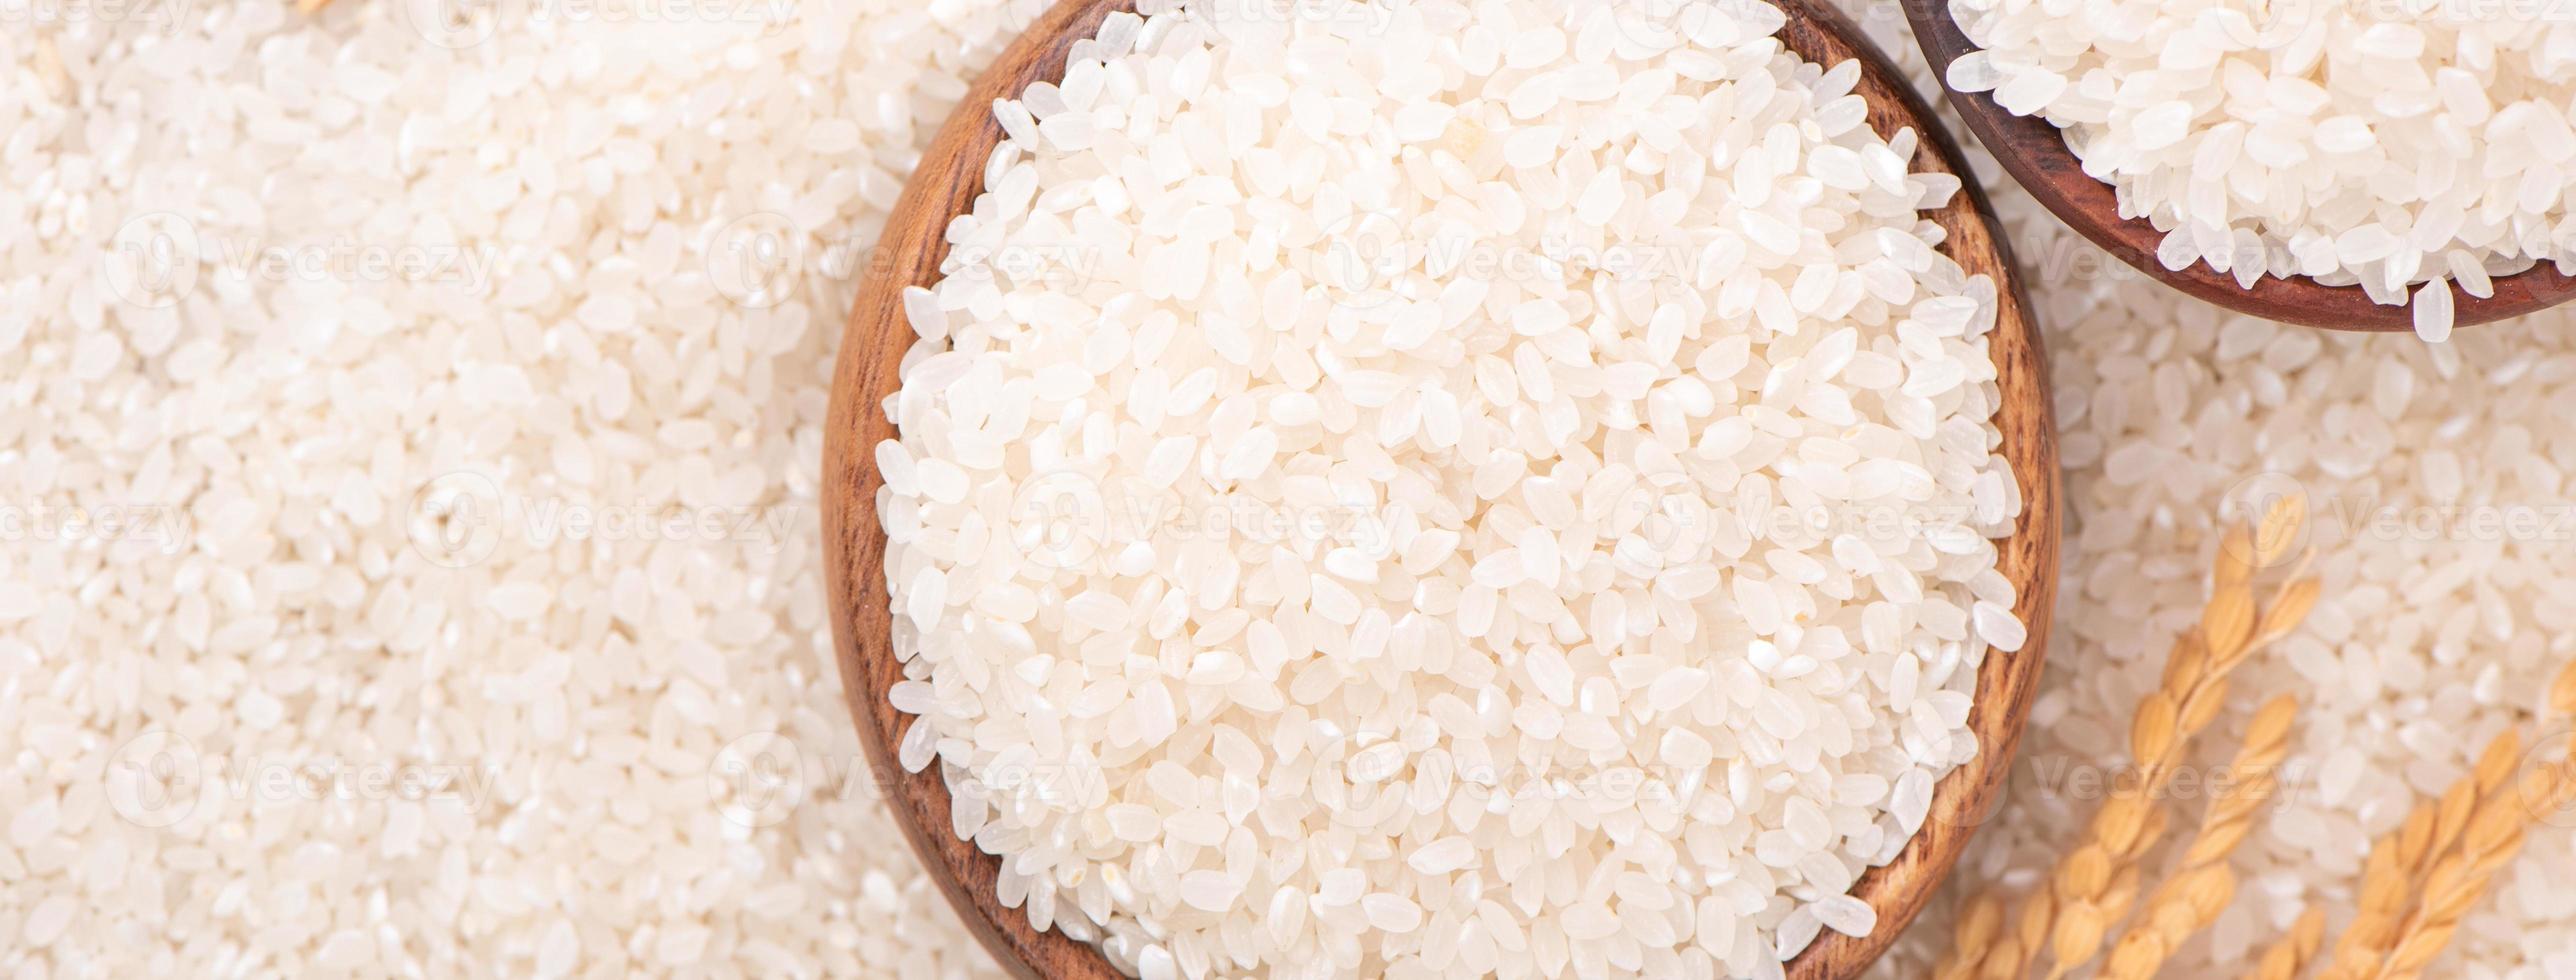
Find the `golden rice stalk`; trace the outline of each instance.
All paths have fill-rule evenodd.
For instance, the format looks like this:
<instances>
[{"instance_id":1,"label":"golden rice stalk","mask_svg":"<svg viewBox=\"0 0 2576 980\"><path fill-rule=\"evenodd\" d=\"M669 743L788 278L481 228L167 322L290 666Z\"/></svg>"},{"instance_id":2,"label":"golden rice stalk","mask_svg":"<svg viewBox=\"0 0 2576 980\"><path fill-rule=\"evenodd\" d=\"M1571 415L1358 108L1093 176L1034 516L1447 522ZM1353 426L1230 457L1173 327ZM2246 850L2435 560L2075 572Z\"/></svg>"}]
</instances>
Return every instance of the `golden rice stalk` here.
<instances>
[{"instance_id":1,"label":"golden rice stalk","mask_svg":"<svg viewBox=\"0 0 2576 980\"><path fill-rule=\"evenodd\" d=\"M2218 561L2213 569L2213 588L2221 592L2243 587L2250 581L2255 569L2249 560L2255 553L2252 531L2247 525L2232 525L2223 533L2219 551L2222 560ZM2226 560L2231 556L2246 556L2247 560Z\"/></svg>"},{"instance_id":2,"label":"golden rice stalk","mask_svg":"<svg viewBox=\"0 0 2576 980\"><path fill-rule=\"evenodd\" d=\"M2548 704L2552 712L2561 716L2576 714L2576 661L2572 661L2555 678L2549 690Z\"/></svg>"},{"instance_id":3,"label":"golden rice stalk","mask_svg":"<svg viewBox=\"0 0 2576 980\"><path fill-rule=\"evenodd\" d=\"M2254 564L2258 567L2270 567L2284 557L2300 538L2308 510L2305 494L2291 494L2273 502L2253 532Z\"/></svg>"},{"instance_id":4,"label":"golden rice stalk","mask_svg":"<svg viewBox=\"0 0 2576 980\"><path fill-rule=\"evenodd\" d=\"M1934 980L1975 980L1989 953L1993 951L2002 931L2002 903L1994 894L1980 894L1961 907L1956 920L1952 946L1936 963L1933 974Z\"/></svg>"},{"instance_id":5,"label":"golden rice stalk","mask_svg":"<svg viewBox=\"0 0 2576 980\"><path fill-rule=\"evenodd\" d=\"M2343 931L2319 980L2348 980L2383 958L2411 901L2410 885L2417 859L2426 852L2432 833L2436 803L2421 800L2397 830L2377 840L2365 863L2356 903L2356 919Z\"/></svg>"},{"instance_id":6,"label":"golden rice stalk","mask_svg":"<svg viewBox=\"0 0 2576 980\"><path fill-rule=\"evenodd\" d=\"M2527 774L2514 789L2491 795L2481 803L2455 851L2441 858L2426 881L2421 902L2402 926L2386 960L2370 975L2375 978L2417 978L2440 954L2468 912L2477 905L2497 872L2522 848L2528 827L2538 813L2565 805L2576 796L2576 780L2568 779L2565 764L2540 767Z\"/></svg>"},{"instance_id":7,"label":"golden rice stalk","mask_svg":"<svg viewBox=\"0 0 2576 980\"><path fill-rule=\"evenodd\" d=\"M2288 750L2288 738L2299 708L2296 698L2282 694L2263 705L2249 724L2244 742L2230 768L2240 782L2232 791L2214 794L2205 810L2201 830L2183 856L2182 871L2223 863L2250 831L2254 816L2271 798L2276 790L2279 767Z\"/></svg>"},{"instance_id":8,"label":"golden rice stalk","mask_svg":"<svg viewBox=\"0 0 2576 980\"><path fill-rule=\"evenodd\" d=\"M2378 841L2365 865L2355 920L2338 939L2332 960L2319 980L2351 980L2372 975L2394 950L2407 916L2437 863L2466 829L2479 801L2505 787L2520 757L2520 735L2509 730L2490 741L2473 771L2454 783L2441 797L2419 802L2398 831Z\"/></svg>"},{"instance_id":9,"label":"golden rice stalk","mask_svg":"<svg viewBox=\"0 0 2576 980\"><path fill-rule=\"evenodd\" d=\"M2259 958L2255 969L2245 975L2244 980L2295 980L2308 965L2314 961L2322 945L2325 922L2324 909L2311 907L2302 913L2288 932Z\"/></svg>"},{"instance_id":10,"label":"golden rice stalk","mask_svg":"<svg viewBox=\"0 0 2576 980\"><path fill-rule=\"evenodd\" d=\"M2321 589L2317 579L2306 577L2299 577L2288 581L2278 588L2265 609L2264 617L2256 630L2252 646L2261 647L2284 636L2305 619L2319 599Z\"/></svg>"},{"instance_id":11,"label":"golden rice stalk","mask_svg":"<svg viewBox=\"0 0 2576 980\"><path fill-rule=\"evenodd\" d=\"M2152 976L2184 941L2214 920L2232 897L2235 883L2228 859L2251 830L2253 819L2277 788L2277 769L2288 748L2288 739L2299 705L2287 695L2274 698L2258 711L2230 768L2243 781L2230 790L2213 794L2204 812L2200 828L2165 884L2156 890L2140 920L2114 943L2102 977L2140 980Z\"/></svg>"},{"instance_id":12,"label":"golden rice stalk","mask_svg":"<svg viewBox=\"0 0 2576 980\"><path fill-rule=\"evenodd\" d=\"M2547 697L2548 711L2562 719L2576 715L2576 661L2572 661L2561 670L2553 681ZM2576 731L2571 731L2567 745L2569 763L2576 763Z\"/></svg>"},{"instance_id":13,"label":"golden rice stalk","mask_svg":"<svg viewBox=\"0 0 2576 980\"><path fill-rule=\"evenodd\" d=\"M2201 635L2210 652L2213 665L2224 663L2246 648L2255 621L2254 597L2250 589L2240 587L2213 595L2204 610L2201 622Z\"/></svg>"},{"instance_id":14,"label":"golden rice stalk","mask_svg":"<svg viewBox=\"0 0 2576 980\"><path fill-rule=\"evenodd\" d=\"M2109 929L2127 917L2137 898L2136 862L2162 836L2163 814L2155 805L2187 755L2192 739L2212 722L2225 701L2229 673L2256 651L2294 629L2316 603L2317 583L2304 577L2306 559L2266 605L2256 606L2252 584L2256 571L2276 565L2300 539L2306 515L2306 501L2292 496L2278 501L2253 527L2228 530L2212 562L2211 594L2197 627L2175 639L2159 688L2143 698L2132 720L2129 742L2136 775L2101 804L2080 845L2065 855L2017 914L2000 916L2013 927L1978 956L1956 955L1943 961L1946 966L1996 980L2026 976L2044 949L2053 961L2049 977L2061 977L2087 963L2100 949Z\"/></svg>"},{"instance_id":15,"label":"golden rice stalk","mask_svg":"<svg viewBox=\"0 0 2576 980\"><path fill-rule=\"evenodd\" d=\"M2112 796L2096 814L2085 841L2065 858L2050 879L2044 903L2035 896L2029 914L2045 927L2052 966L2046 977L2062 977L2087 963L2100 949L2108 929L2119 921L2105 901L2108 885L2152 846L2157 836L2140 833L2153 800L2158 799L2187 755L2192 739L2215 719L2226 698L2229 674L2261 646L2291 631L2314 605L2315 585L2294 582L2276 591L2271 606L2257 609L2251 585L2253 568L2279 560L2296 539L2306 511L2303 500L2284 498L2257 525L2252 552L2221 545L2211 567L2213 590L2197 628L2177 641L2159 689L2143 699L2132 722L2129 744L2138 775L2129 793ZM2036 944L2023 950L2024 956L2036 956Z\"/></svg>"},{"instance_id":16,"label":"golden rice stalk","mask_svg":"<svg viewBox=\"0 0 2576 980\"><path fill-rule=\"evenodd\" d=\"M2048 976L2057 977L2088 959L2102 941L2111 923L2108 909L2104 905L2122 857L2105 839L2096 820L2095 839L2078 847L2061 865L2050 887L2056 902L2054 921L2049 930L2048 948L2054 965Z\"/></svg>"},{"instance_id":17,"label":"golden rice stalk","mask_svg":"<svg viewBox=\"0 0 2576 980\"><path fill-rule=\"evenodd\" d=\"M2027 975L2030 964L2047 944L2053 910L2052 886L2045 882L2030 896L2029 904L2020 917L2014 921L2014 934L1998 946L1996 954L1990 957L1984 973L1988 979L2018 980Z\"/></svg>"},{"instance_id":18,"label":"golden rice stalk","mask_svg":"<svg viewBox=\"0 0 2576 980\"><path fill-rule=\"evenodd\" d=\"M2141 890L2139 867L2135 862L2123 868L2106 891L2100 905L2105 922L2115 923L2125 920L2135 907ZM2161 837L2163 825L2161 815L2163 811L2159 810L2159 820L2153 825L2155 836Z\"/></svg>"},{"instance_id":19,"label":"golden rice stalk","mask_svg":"<svg viewBox=\"0 0 2576 980\"><path fill-rule=\"evenodd\" d=\"M2542 814L2576 803L2576 755L2531 770L2509 789L2504 785L2520 759L2520 737L2509 731L2492 741L2469 780L2477 784L2475 810L2465 818L2447 815L2435 822L2458 821L2463 825L2449 830L2458 848L2437 850L2438 860L2421 882L2421 899L2387 944L2387 956L2366 977L2415 979L2440 954L2466 914L2475 907L2496 874L2521 848L2530 825ZM2570 663L2554 678L2547 695L2549 712L2562 716L2576 713L2576 663ZM2570 736L2570 752L2576 754L2576 736Z\"/></svg>"},{"instance_id":20,"label":"golden rice stalk","mask_svg":"<svg viewBox=\"0 0 2576 980\"><path fill-rule=\"evenodd\" d=\"M2115 943L2100 975L2104 980L2143 980L2153 976L2183 942L2215 920L2233 899L2237 880L2231 867L2222 863L2176 873L2157 893L2138 923Z\"/></svg>"},{"instance_id":21,"label":"golden rice stalk","mask_svg":"<svg viewBox=\"0 0 2576 980\"><path fill-rule=\"evenodd\" d=\"M1978 975L1979 980L2020 980L2022 965L2028 960L2021 951L2021 943L2016 936L2006 936L2000 938L1981 966Z\"/></svg>"}]
</instances>

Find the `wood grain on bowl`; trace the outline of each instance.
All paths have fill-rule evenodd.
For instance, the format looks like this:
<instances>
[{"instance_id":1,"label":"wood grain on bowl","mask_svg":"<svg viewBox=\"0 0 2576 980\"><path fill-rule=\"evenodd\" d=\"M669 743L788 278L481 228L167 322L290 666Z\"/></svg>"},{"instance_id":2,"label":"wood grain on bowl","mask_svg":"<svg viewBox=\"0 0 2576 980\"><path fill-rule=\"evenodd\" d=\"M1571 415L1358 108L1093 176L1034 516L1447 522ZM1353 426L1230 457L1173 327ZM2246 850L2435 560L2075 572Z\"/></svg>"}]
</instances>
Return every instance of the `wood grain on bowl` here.
<instances>
[{"instance_id":1,"label":"wood grain on bowl","mask_svg":"<svg viewBox=\"0 0 2576 980\"><path fill-rule=\"evenodd\" d=\"M890 644L889 592L882 565L886 544L873 501L883 480L874 468L873 445L896 434L880 406L900 385L897 367L914 338L900 307L903 288L933 284L945 253L944 228L980 194L985 160L1004 135L989 106L1037 81L1060 79L1068 47L1133 0L1063 0L1001 55L943 126L897 205L847 324L834 380L823 480L826 569L838 660L849 705L895 821L968 927L1014 975L1061 980L1109 980L1120 975L1095 948L1054 931L1033 931L1021 911L1003 907L994 890L1000 861L950 834L950 793L936 765L921 774L904 773L895 751L911 720L888 704L887 690L903 676ZM2012 461L2026 507L2011 538L2000 542L1999 570L2018 588L2017 612L2030 636L2020 653L1991 653L1978 676L1970 726L1980 739L1981 753L1938 783L1928 823L1892 863L1863 874L1853 892L1878 910L1878 928L1859 939L1828 932L1788 967L1791 978L1851 977L1876 958L1926 903L1980 822L2009 767L2044 652L2056 581L2058 472L2045 368L2033 315L1984 200L1971 183L1948 207L1929 215L1948 231L1941 250L1970 273L1991 275L2003 287L1991 352L2000 377L2002 452ZM1917 171L1967 175L1954 146L1893 67L1823 0L1778 0L1790 16L1783 42L1810 60L1829 65L1857 57L1865 67L1857 89L1870 104L1869 121L1883 135L1911 126L1924 136L1912 164Z\"/></svg>"},{"instance_id":2,"label":"wood grain on bowl","mask_svg":"<svg viewBox=\"0 0 2576 980\"><path fill-rule=\"evenodd\" d=\"M2359 286L2326 286L2307 276L2265 276L2249 291L2232 276L2197 262L2179 271L2167 270L2156 255L2164 234L2145 218L2121 218L2115 188L2087 174L2057 127L2037 116L2017 116L2005 110L1987 93L1956 92L1946 82L1950 62L1977 49L1950 15L1948 0L1903 0L1913 32L1951 104L2001 167L2058 219L2107 252L2151 278L2214 305L2271 320L2337 330L2386 332L2413 330L2411 307L2376 304ZM2553 264L2544 262L2523 273L2494 279L2493 297L2481 299L2455 289L2455 322L2462 327L2525 315L2576 298L2576 279L2559 273Z\"/></svg>"}]
</instances>

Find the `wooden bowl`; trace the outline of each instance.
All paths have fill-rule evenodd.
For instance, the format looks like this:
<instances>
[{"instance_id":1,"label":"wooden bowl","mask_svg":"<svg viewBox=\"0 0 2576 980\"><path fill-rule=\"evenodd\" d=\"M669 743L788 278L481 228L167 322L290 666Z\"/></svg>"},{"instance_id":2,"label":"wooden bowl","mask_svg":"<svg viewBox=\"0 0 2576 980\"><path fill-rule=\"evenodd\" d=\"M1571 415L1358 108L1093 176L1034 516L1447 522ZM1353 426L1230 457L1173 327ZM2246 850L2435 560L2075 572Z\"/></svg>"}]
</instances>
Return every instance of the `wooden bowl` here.
<instances>
[{"instance_id":1,"label":"wooden bowl","mask_svg":"<svg viewBox=\"0 0 2576 980\"><path fill-rule=\"evenodd\" d=\"M1949 14L1948 0L1907 0L1902 4L1918 42L1950 102L2007 173L2060 220L2109 253L2152 278L2215 305L2266 319L2329 329L2357 331L2412 331L2411 307L2376 304L2360 286L2326 286L2307 276L2266 276L2248 291L2232 277L2197 261L2179 272L2166 269L2156 255L2163 236L2148 220L2121 218L2115 188L2086 174L2058 128L2039 116L2017 116L2001 108L1988 93L1959 92L1947 85L1948 67L1955 59L1978 49ZM2494 279L2494 295L2483 300L2455 290L2455 323L2463 327L2537 312L2576 296L2576 279L2558 273L2552 263L2543 262L2520 274Z\"/></svg>"},{"instance_id":2,"label":"wooden bowl","mask_svg":"<svg viewBox=\"0 0 2576 980\"><path fill-rule=\"evenodd\" d=\"M1132 8L1132 0L1062 0L1008 49L975 85L939 133L898 203L846 328L834 381L821 492L831 607L838 660L847 699L895 820L961 918L1001 964L1020 977L1107 980L1121 976L1093 946L1056 933L1031 930L1023 911L1003 907L994 892L999 859L950 834L950 792L936 766L912 775L898 765L894 750L912 719L891 707L886 694L903 673L890 648L889 594L882 565L886 542L873 501L882 481L873 463L873 445L897 434L879 406L900 384L896 366L914 338L901 311L901 289L936 282L946 224L981 192L983 163L1003 135L988 107L1039 80L1060 80L1069 43L1093 34L1107 14ZM2055 592L2058 542L2058 468L2044 360L2031 310L1985 200L1971 181L1949 206L1930 215L1949 232L1942 250L1970 272L1991 275L2002 286L1998 325L1989 343L2000 376L2002 451L2012 461L2026 507L2010 539L1999 542L2000 569L2018 588L2017 614L2028 626L2029 640L2018 654L1990 653L1979 674L1970 725L1980 740L1981 754L1937 784L1930 819L1893 862L1863 874L1852 891L1878 910L1878 927L1865 939L1826 932L1787 968L1795 979L1852 977L1877 957L1927 902L1986 813L2009 768L2042 660ZM1954 145L1894 67L1824 0L1777 0L1791 16L1781 36L1791 49L1822 65L1858 57L1870 124L1883 135L1909 125L1923 135L1913 169L1967 176Z\"/></svg>"}]
</instances>

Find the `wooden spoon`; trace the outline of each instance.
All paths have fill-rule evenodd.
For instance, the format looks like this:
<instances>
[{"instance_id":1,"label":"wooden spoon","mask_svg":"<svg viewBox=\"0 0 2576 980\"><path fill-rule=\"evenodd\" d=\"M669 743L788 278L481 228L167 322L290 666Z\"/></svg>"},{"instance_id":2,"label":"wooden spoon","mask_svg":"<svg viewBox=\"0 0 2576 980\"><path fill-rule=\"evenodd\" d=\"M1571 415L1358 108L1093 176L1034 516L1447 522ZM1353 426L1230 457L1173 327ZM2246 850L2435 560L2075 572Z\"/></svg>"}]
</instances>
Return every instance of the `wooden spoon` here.
<instances>
[{"instance_id":1,"label":"wooden spoon","mask_svg":"<svg viewBox=\"0 0 2576 980\"><path fill-rule=\"evenodd\" d=\"M2156 255L2163 236L2148 220L2121 218L2115 188L2088 175L2056 126L2037 116L2017 116L2001 108L1988 93L1957 92L1946 83L1950 62L1977 49L1950 15L1947 0L1906 0L1903 5L1917 40L1953 106L2005 170L2055 216L2101 248L2154 279L2213 304L2266 319L2329 329L2360 331L2412 331L2411 307L2376 304L2360 286L2326 286L2307 276L2265 276L2248 291L2231 274L2218 272L2197 261L2179 272L2166 269ZM2548 308L2576 295L2576 279L2557 273L2554 263L2542 262L2522 273L2494 279L2493 297L2481 299L2455 289L2455 324L2466 326L2519 316Z\"/></svg>"},{"instance_id":2,"label":"wooden spoon","mask_svg":"<svg viewBox=\"0 0 2576 980\"><path fill-rule=\"evenodd\" d=\"M902 771L894 751L912 719L890 707L887 690L903 676L890 647L889 594L882 563L886 543L873 501L882 481L873 463L873 446L897 433L879 406L901 384L896 366L914 338L901 310L901 289L936 282L946 224L980 193L985 160L1003 136L989 106L1039 80L1059 80L1069 44L1094 33L1108 13L1132 9L1132 0L1062 0L1000 56L944 125L897 204L846 328L834 382L823 479L826 564L838 661L849 704L895 820L963 921L1003 965L1020 977L1110 980L1120 975L1092 945L1030 928L1023 911L1002 906L994 887L1000 860L951 835L949 789L935 766L919 775ZM1983 750L1936 785L1930 820L1891 864L1864 873L1852 891L1877 910L1878 926L1866 939L1827 932L1787 968L1793 978L1852 977L1881 953L1925 904L1983 818L2009 767L2043 657L2056 583L2058 468L2044 362L2028 304L1984 200L1972 182L1947 207L1930 215L1949 232L1942 251L1970 272L1993 276L2002 288L1999 321L1990 341L2003 399L2001 451L2013 462L2025 508L2012 536L2000 544L2000 570L2018 589L2017 615L2029 626L2029 640L2018 654L1990 653L1979 673L1970 724ZM1823 0L1777 0L1791 16L1781 36L1789 48L1823 65L1859 58L1869 121L1883 135L1910 126L1923 135L1913 169L1966 176L1954 145L1893 67Z\"/></svg>"}]
</instances>

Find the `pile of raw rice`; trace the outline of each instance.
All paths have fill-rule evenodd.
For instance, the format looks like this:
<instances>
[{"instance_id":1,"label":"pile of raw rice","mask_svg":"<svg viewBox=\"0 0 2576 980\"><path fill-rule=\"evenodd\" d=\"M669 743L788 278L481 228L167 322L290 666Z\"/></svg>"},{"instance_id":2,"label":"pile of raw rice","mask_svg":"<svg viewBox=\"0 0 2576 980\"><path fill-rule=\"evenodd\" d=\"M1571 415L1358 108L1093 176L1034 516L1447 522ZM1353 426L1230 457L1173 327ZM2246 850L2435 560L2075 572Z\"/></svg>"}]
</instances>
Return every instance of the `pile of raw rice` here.
<instances>
[{"instance_id":1,"label":"pile of raw rice","mask_svg":"<svg viewBox=\"0 0 2576 980\"><path fill-rule=\"evenodd\" d=\"M1944 9L1978 48L1948 65L1945 80L1958 91L1986 93L2009 113L2041 117L2059 128L2088 175L2115 186L2122 216L2147 218L2163 234L2155 258L2171 270L2202 263L2250 288L2263 277L2309 276L2329 286L2358 286L2380 305L2409 305L2418 335L2439 342L2454 329L2455 292L2480 299L2494 295L2493 281L2545 263L2576 270L2576 216L2567 199L2576 182L2576 30L2557 3L2480 0L2098 0L2080 6L2058 0L1948 0Z\"/></svg>"},{"instance_id":2,"label":"pile of raw rice","mask_svg":"<svg viewBox=\"0 0 2576 980\"><path fill-rule=\"evenodd\" d=\"M0 974L270 973L360 963L397 973L615 974L676 969L915 978L998 975L940 905L870 797L828 657L812 512L826 371L856 261L915 149L1013 19L994 3L802 4L777 28L523 18L461 48L425 43L402 4L341 3L308 24L271 1L147 6L168 21L12 24L0 37L0 440ZM1991 178L2050 327L2073 517L2052 664L2010 807L1983 831L1960 875L1973 883L2045 866L2089 809L2083 775L2120 763L2118 731L2198 590L2220 501L2251 474L2284 473L2314 493L2326 595L2306 632L2249 669L2227 727L2270 691L2307 696L2292 803L2261 823L2236 860L2249 882L2229 915L2169 975L2229 973L2307 899L2345 908L2366 839L2465 766L2472 746L2521 717L2576 644L2568 474L2576 471L2576 315L2481 327L2435 349L2275 327L2214 312L2103 262ZM2576 969L2576 897L2549 876L2576 859L2576 833L2555 825L2536 835L2437 974L2561 978ZM118 233L153 212L178 212L216 248L320 247L313 274L202 276L175 308L138 305L116 290L160 283L150 237ZM537 533L527 511L497 540L415 532L453 518L464 498L707 509L716 532L627 523L577 542ZM340 248L494 257L481 286L403 280L323 260ZM135 793L151 762L223 759L288 780L178 796ZM364 779L295 780L295 771L478 776L486 792L408 793ZM176 548L150 528L63 521L63 506L169 514ZM1887 974L1943 942L1936 916L1909 934ZM1897 17L1868 19L1891 54L1909 50ZM780 540L731 521L743 514L780 520Z\"/></svg>"}]
</instances>

